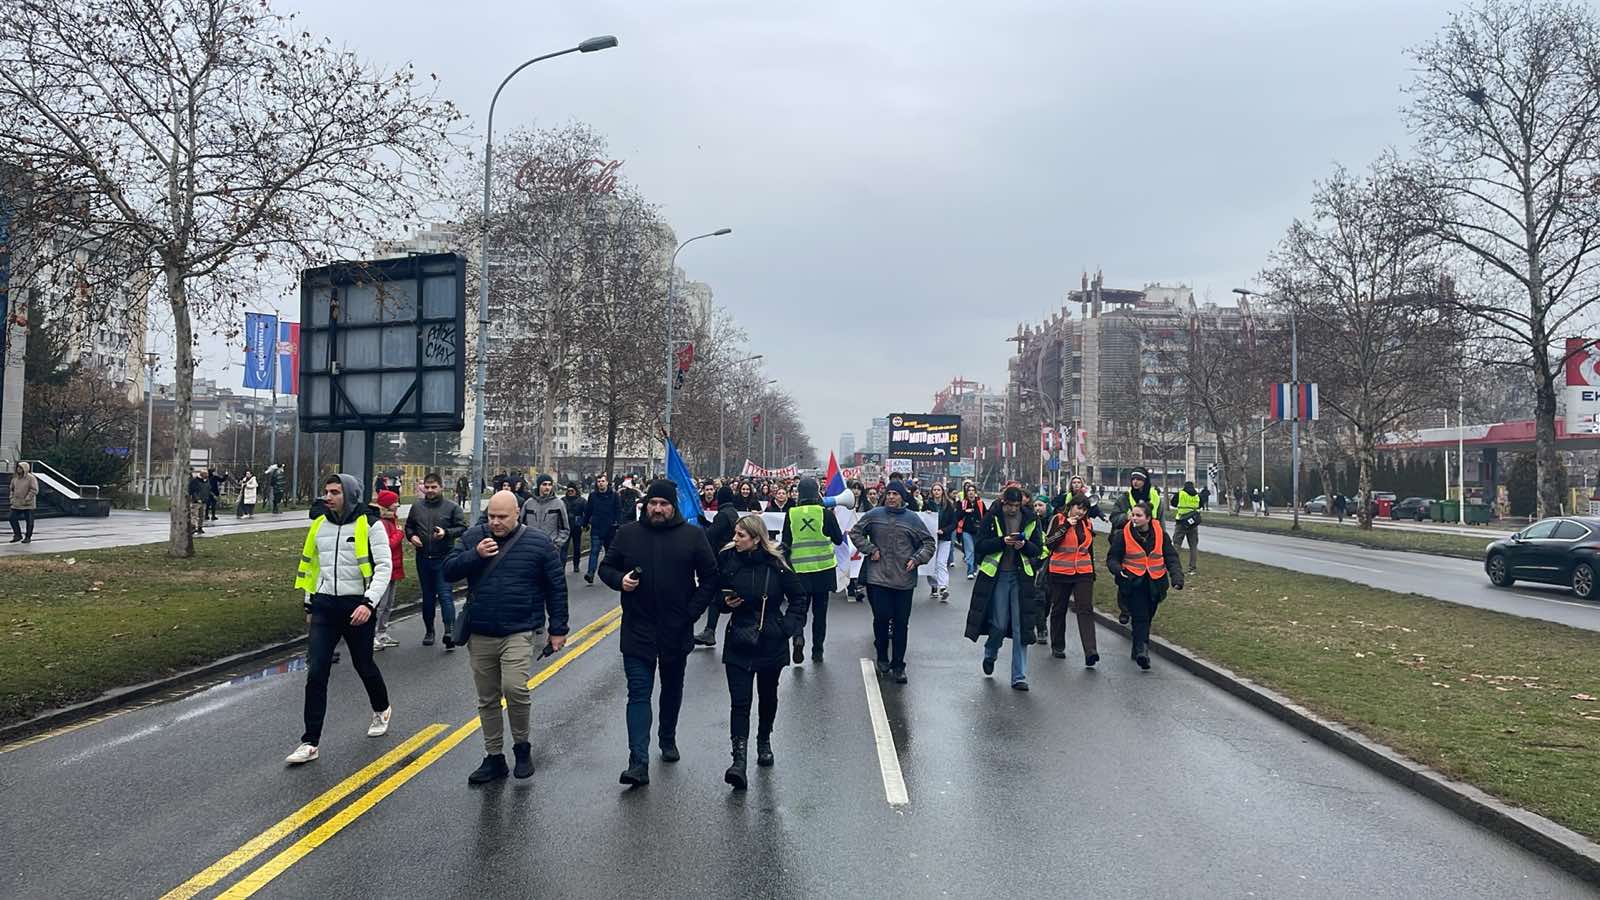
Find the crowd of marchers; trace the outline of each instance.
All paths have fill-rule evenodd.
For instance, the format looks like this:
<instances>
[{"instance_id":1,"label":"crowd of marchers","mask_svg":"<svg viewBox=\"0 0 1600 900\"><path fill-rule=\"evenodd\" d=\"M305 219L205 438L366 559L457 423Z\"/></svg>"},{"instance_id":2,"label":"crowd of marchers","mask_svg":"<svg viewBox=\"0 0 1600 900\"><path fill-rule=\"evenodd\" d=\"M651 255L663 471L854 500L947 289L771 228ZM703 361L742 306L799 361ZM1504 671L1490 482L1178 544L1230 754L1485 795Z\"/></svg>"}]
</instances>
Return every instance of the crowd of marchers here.
<instances>
[{"instance_id":1,"label":"crowd of marchers","mask_svg":"<svg viewBox=\"0 0 1600 900\"><path fill-rule=\"evenodd\" d=\"M424 478L421 496L401 522L398 495L380 482L371 503L362 503L362 484L350 475L328 476L305 541L296 585L303 593L309 633L304 734L287 761L298 765L318 758L330 670L342 639L371 702L370 737L386 734L394 711L374 653L397 643L387 635L387 619L409 544L423 592L424 646L436 643L435 610L442 616L444 651L466 648L487 754L468 782L532 776L529 673L535 659L563 650L569 630L566 564L581 569L584 529L589 530L587 584L598 580L621 596L620 647L627 686L628 757L622 784L648 785L652 730L661 762L679 762L677 732L687 661L697 646L718 646L718 622L728 689L731 764L723 776L736 790L746 788L751 710L756 711L756 765L773 766L779 678L785 668L807 660L824 663L828 601L835 592L871 606L877 673L905 685L913 598L922 568L934 601L948 602L953 549L960 546L972 589L964 636L982 642L981 669L990 676L1009 638L1011 687L1028 691L1028 645L1048 642L1055 658L1065 659L1069 625L1075 624L1087 668L1099 664L1093 609L1096 519L1108 523L1104 569L1117 583L1118 618L1132 630L1132 660L1148 670L1150 625L1168 590L1185 586L1178 545L1186 539L1192 576L1202 500L1191 483L1164 501L1144 470L1135 470L1128 488L1103 505L1077 476L1056 496L1029 497L1020 484L1009 484L988 502L970 481L957 488L897 479L870 485L850 483L848 502L823 497L817 481L708 480L700 485L702 518L686 519L676 483L659 478L641 490L628 478L614 488L603 474L585 497L570 482L560 494L549 476L507 483L492 495L474 525L433 473ZM841 547L853 548L860 570L847 580L840 568L851 563ZM458 611L451 584L465 581L468 601ZM1161 525L1164 504L1176 512L1173 536ZM837 507L854 508L845 530L834 513ZM503 753L509 721L513 764ZM781 528L762 513L781 515Z\"/></svg>"}]
</instances>

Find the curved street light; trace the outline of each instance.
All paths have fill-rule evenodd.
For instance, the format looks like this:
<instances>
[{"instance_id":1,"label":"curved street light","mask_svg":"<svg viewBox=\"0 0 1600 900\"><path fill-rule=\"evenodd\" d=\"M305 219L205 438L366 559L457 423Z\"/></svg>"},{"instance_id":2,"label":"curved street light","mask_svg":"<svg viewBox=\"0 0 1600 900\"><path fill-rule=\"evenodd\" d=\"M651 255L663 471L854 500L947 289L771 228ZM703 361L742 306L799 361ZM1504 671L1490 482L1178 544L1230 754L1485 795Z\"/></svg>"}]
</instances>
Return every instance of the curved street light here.
<instances>
[{"instance_id":1,"label":"curved street light","mask_svg":"<svg viewBox=\"0 0 1600 900\"><path fill-rule=\"evenodd\" d=\"M488 237L492 182L492 141L494 114L499 96L509 82L522 71L535 63L576 52L588 53L615 47L619 44L615 36L603 35L587 39L572 47L532 58L513 69L503 80L494 92L489 109L486 132L484 158L484 186L479 259L479 304L477 330L477 363L476 370L473 469L479 489L472 491L471 515L476 519L482 502L481 487L485 480L485 401L487 364L488 298Z\"/></svg>"},{"instance_id":2,"label":"curved street light","mask_svg":"<svg viewBox=\"0 0 1600 900\"><path fill-rule=\"evenodd\" d=\"M663 431L670 440L674 387L674 352L676 343L673 338L672 323L675 298L676 270L676 257L690 243L707 238L727 235L733 232L731 228L724 227L711 232L694 236L683 241L675 250L669 263L668 276L668 289L666 313L666 340L664 385L665 389L665 406L663 418Z\"/></svg>"}]
</instances>

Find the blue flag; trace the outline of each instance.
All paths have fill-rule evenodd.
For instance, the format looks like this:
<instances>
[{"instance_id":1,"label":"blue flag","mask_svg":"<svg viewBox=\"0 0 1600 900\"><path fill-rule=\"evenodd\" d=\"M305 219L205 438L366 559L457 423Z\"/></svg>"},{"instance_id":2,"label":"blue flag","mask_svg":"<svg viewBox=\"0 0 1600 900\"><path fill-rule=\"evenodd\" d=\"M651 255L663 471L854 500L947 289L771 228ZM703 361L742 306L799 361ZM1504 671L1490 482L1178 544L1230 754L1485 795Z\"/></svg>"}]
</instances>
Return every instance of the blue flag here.
<instances>
[{"instance_id":1,"label":"blue flag","mask_svg":"<svg viewBox=\"0 0 1600 900\"><path fill-rule=\"evenodd\" d=\"M667 440L667 475L677 486L679 512L689 521L697 526L703 526L702 516L703 510L695 482L673 443Z\"/></svg>"},{"instance_id":2,"label":"blue flag","mask_svg":"<svg viewBox=\"0 0 1600 900\"><path fill-rule=\"evenodd\" d=\"M245 351L243 387L247 389L272 389L277 368L277 357L276 348L278 333L277 316L267 314L247 313L245 332Z\"/></svg>"}]
</instances>

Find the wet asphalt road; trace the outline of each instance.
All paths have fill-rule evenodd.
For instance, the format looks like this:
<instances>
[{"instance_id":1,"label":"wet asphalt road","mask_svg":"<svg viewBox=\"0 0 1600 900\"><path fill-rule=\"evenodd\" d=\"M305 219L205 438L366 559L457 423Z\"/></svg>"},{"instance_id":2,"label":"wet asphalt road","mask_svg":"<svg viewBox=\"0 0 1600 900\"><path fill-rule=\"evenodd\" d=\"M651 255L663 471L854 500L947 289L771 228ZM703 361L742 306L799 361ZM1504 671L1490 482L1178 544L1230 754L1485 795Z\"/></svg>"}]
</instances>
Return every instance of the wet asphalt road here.
<instances>
[{"instance_id":1,"label":"wet asphalt road","mask_svg":"<svg viewBox=\"0 0 1600 900\"><path fill-rule=\"evenodd\" d=\"M625 761L624 685L614 634L573 660L534 691L535 777L472 790L464 781L483 753L476 731L357 816L347 808L385 780L382 774L304 825L283 834L199 896L215 896L310 834L318 843L259 889L262 897L828 897L941 896L1567 898L1592 894L1587 885L1161 661L1143 675L1127 660L1127 643L1102 631L1100 670L1030 653L1031 694L980 673L978 648L961 637L968 583L957 575L948 607L919 596L913 618L908 685L881 687L910 802L893 809L885 799L859 658L872 655L867 608L834 600L827 663L787 670L781 686L774 770L751 768L751 790L732 794L720 778L727 760L727 692L720 661L703 649L690 661L678 765L652 764L652 785L629 791L616 782ZM174 889L432 722L456 729L474 718L465 656L419 646L420 623L413 617L396 625L404 646L379 654L397 711L388 737L367 739L364 695L347 664L335 668L322 759L291 771L280 762L299 736L303 675L293 664L0 754L0 894L8 898L156 897ZM614 607L614 593L578 582L573 587L575 627ZM312 830L342 816L347 826L318 840Z\"/></svg>"},{"instance_id":2,"label":"wet asphalt road","mask_svg":"<svg viewBox=\"0 0 1600 900\"><path fill-rule=\"evenodd\" d=\"M1202 528L1200 543L1201 550L1288 569L1319 574L1406 593L1414 593L1455 603L1592 630L1600 630L1600 603L1581 601L1560 587L1518 581L1511 589L1496 588L1488 581L1482 562L1417 553L1375 550L1347 544L1219 527Z\"/></svg>"}]
</instances>

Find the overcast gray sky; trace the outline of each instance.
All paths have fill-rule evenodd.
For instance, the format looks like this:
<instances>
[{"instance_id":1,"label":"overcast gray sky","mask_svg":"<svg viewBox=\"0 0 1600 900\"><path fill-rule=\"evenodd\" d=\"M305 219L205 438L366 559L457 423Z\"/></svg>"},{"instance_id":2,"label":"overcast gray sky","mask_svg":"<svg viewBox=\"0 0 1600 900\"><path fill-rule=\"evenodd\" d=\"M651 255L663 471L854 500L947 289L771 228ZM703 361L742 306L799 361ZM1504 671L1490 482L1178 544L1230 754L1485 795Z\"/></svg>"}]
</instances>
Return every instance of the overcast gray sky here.
<instances>
[{"instance_id":1,"label":"overcast gray sky","mask_svg":"<svg viewBox=\"0 0 1600 900\"><path fill-rule=\"evenodd\" d=\"M496 130L582 118L607 135L626 175L663 209L680 236L731 226L733 236L695 244L679 260L693 278L706 282L751 334L751 347L798 400L813 440L824 455L847 430L861 438L872 415L927 409L934 393L956 375L1000 385L1015 326L1057 309L1084 269L1102 268L1109 286L1185 282L1220 302L1249 281L1334 161L1361 168L1388 145L1406 145L1400 88L1411 79L1405 51L1437 33L1456 4L1423 0L1372 2L942 2L819 0L802 4L683 0L556 4L353 0L330 3L278 1L279 10L299 10L302 24L391 67L409 61L440 76L447 94L480 124L496 83L523 59L599 34L617 34L619 49L547 61L519 75L501 98ZM236 383L240 350L208 346L204 371Z\"/></svg>"}]
</instances>

